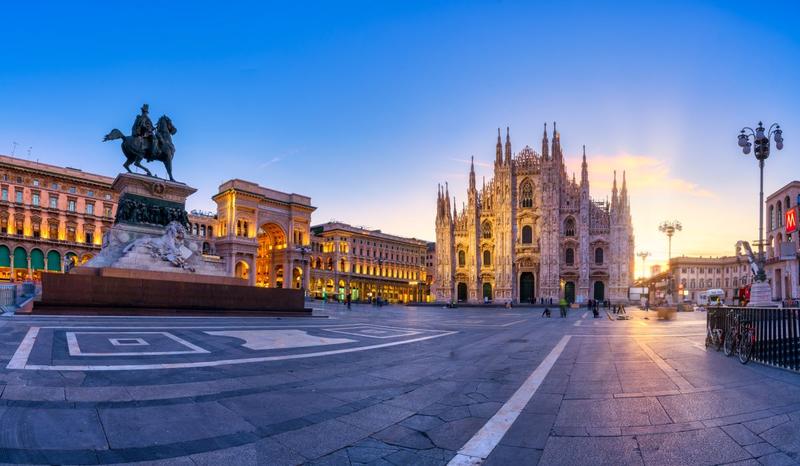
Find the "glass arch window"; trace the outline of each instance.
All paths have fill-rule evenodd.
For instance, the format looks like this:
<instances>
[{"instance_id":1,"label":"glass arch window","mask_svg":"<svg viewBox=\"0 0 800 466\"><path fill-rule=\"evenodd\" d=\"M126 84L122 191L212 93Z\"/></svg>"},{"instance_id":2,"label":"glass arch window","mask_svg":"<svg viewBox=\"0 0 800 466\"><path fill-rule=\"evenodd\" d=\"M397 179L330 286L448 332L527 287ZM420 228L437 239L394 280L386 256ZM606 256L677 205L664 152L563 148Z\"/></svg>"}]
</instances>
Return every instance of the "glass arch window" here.
<instances>
[{"instance_id":1,"label":"glass arch window","mask_svg":"<svg viewBox=\"0 0 800 466\"><path fill-rule=\"evenodd\" d=\"M461 249L458 253L458 263L459 267L464 267L465 265L466 260L465 259L465 252L462 250Z\"/></svg>"},{"instance_id":2,"label":"glass arch window","mask_svg":"<svg viewBox=\"0 0 800 466\"><path fill-rule=\"evenodd\" d=\"M488 249L483 252L483 265L488 267L492 265L491 258L491 253Z\"/></svg>"},{"instance_id":3,"label":"glass arch window","mask_svg":"<svg viewBox=\"0 0 800 466\"><path fill-rule=\"evenodd\" d=\"M490 239L492 236L492 227L491 223L487 222L484 222L481 227L482 231L482 237L485 239Z\"/></svg>"},{"instance_id":4,"label":"glass arch window","mask_svg":"<svg viewBox=\"0 0 800 466\"><path fill-rule=\"evenodd\" d=\"M564 232L565 236L571 237L575 236L575 221L572 217L568 217L564 222Z\"/></svg>"},{"instance_id":5,"label":"glass arch window","mask_svg":"<svg viewBox=\"0 0 800 466\"><path fill-rule=\"evenodd\" d=\"M532 227L528 225L524 225L522 229L522 243L525 244L531 244L532 242Z\"/></svg>"},{"instance_id":6,"label":"glass arch window","mask_svg":"<svg viewBox=\"0 0 800 466\"><path fill-rule=\"evenodd\" d=\"M602 265L604 260L604 252L602 248L599 247L595 249L595 263L598 265Z\"/></svg>"},{"instance_id":7,"label":"glass arch window","mask_svg":"<svg viewBox=\"0 0 800 466\"><path fill-rule=\"evenodd\" d=\"M528 208L533 207L533 186L531 181L527 180L522 183L520 191L520 207L524 208Z\"/></svg>"},{"instance_id":8,"label":"glass arch window","mask_svg":"<svg viewBox=\"0 0 800 466\"><path fill-rule=\"evenodd\" d=\"M567 248L565 252L565 261L567 265L574 265L574 250L571 248Z\"/></svg>"}]
</instances>

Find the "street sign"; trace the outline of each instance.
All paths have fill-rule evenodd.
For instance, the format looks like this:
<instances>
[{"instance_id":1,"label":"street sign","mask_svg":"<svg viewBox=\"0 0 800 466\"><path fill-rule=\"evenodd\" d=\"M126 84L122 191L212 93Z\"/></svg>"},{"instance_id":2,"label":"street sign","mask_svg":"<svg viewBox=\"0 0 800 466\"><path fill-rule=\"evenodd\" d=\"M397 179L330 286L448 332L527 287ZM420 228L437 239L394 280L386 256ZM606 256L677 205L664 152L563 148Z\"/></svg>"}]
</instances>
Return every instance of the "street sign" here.
<instances>
[{"instance_id":1,"label":"street sign","mask_svg":"<svg viewBox=\"0 0 800 466\"><path fill-rule=\"evenodd\" d=\"M785 213L785 222L786 234L791 233L797 230L797 208L787 209Z\"/></svg>"}]
</instances>

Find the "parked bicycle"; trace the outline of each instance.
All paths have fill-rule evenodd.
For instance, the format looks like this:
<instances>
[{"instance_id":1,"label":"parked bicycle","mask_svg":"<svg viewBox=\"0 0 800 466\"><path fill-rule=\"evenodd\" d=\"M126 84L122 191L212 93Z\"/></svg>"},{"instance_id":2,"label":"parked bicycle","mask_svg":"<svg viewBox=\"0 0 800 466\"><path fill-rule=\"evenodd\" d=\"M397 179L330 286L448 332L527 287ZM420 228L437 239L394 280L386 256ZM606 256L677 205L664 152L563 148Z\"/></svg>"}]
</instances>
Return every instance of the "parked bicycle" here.
<instances>
[{"instance_id":1,"label":"parked bicycle","mask_svg":"<svg viewBox=\"0 0 800 466\"><path fill-rule=\"evenodd\" d=\"M722 347L724 339L724 330L715 326L712 329L712 322L716 323L719 320L718 315L722 311L715 309L709 310L707 329L707 334L705 342L705 348L712 346L719 352Z\"/></svg>"},{"instance_id":2,"label":"parked bicycle","mask_svg":"<svg viewBox=\"0 0 800 466\"><path fill-rule=\"evenodd\" d=\"M750 360L755 344L755 331L750 320L740 319L738 315L735 315L731 326L724 338L723 348L726 356L729 356L735 352L739 360L742 364L746 364Z\"/></svg>"}]
</instances>

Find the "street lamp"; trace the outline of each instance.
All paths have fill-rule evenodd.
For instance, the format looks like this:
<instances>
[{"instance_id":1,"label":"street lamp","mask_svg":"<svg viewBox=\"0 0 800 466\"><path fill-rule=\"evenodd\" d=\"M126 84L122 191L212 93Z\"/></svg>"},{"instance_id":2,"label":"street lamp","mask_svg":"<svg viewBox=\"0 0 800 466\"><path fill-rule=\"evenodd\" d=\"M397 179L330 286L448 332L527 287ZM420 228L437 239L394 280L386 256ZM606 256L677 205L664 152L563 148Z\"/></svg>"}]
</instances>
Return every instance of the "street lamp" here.
<instances>
[{"instance_id":1,"label":"street lamp","mask_svg":"<svg viewBox=\"0 0 800 466\"><path fill-rule=\"evenodd\" d=\"M743 128L738 136L738 144L742 149L743 154L748 155L754 143L755 145L754 154L759 163L760 175L759 208L759 229L758 252L759 271L756 280L760 282L766 281L766 275L764 271L765 259L763 248L764 244L763 238L764 218L763 210L764 206L763 194L764 166L764 161L769 157L770 149L770 139L774 139L777 150L782 150L783 146L782 130L777 123L773 123L768 130L764 128L763 124L760 120L755 130L749 127ZM752 136L753 142L749 142Z\"/></svg>"},{"instance_id":2,"label":"street lamp","mask_svg":"<svg viewBox=\"0 0 800 466\"><path fill-rule=\"evenodd\" d=\"M659 226L659 231L666 234L668 238L668 263L667 265L669 272L667 283L667 295L671 297L673 292L672 274L671 267L671 239L674 234L679 231L682 231L682 224L677 220L672 221L664 221Z\"/></svg>"},{"instance_id":3,"label":"street lamp","mask_svg":"<svg viewBox=\"0 0 800 466\"><path fill-rule=\"evenodd\" d=\"M668 238L668 268L669 266L669 262L671 259L671 239L674 234L679 231L682 231L682 224L677 220L672 221L666 221L662 222L659 226L659 231L666 234Z\"/></svg>"},{"instance_id":4,"label":"street lamp","mask_svg":"<svg viewBox=\"0 0 800 466\"><path fill-rule=\"evenodd\" d=\"M646 258L650 256L652 254L646 251L642 251L638 253L637 252L637 256L641 258L642 262L642 282L644 282L645 276L645 264Z\"/></svg>"}]
</instances>

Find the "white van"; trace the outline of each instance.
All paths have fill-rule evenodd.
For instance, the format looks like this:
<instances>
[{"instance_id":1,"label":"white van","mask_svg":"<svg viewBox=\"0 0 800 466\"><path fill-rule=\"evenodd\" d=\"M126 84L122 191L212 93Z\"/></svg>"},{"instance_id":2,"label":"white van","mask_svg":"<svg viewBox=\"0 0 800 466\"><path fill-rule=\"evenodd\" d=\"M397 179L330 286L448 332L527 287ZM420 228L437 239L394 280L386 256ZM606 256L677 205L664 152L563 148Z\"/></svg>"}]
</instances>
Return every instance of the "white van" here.
<instances>
[{"instance_id":1,"label":"white van","mask_svg":"<svg viewBox=\"0 0 800 466\"><path fill-rule=\"evenodd\" d=\"M698 306L719 306L724 304L724 300L725 294L724 290L720 289L709 289L709 290L698 293L696 301Z\"/></svg>"}]
</instances>

